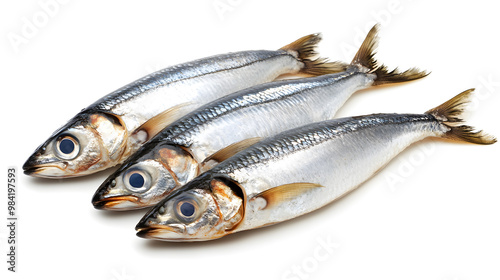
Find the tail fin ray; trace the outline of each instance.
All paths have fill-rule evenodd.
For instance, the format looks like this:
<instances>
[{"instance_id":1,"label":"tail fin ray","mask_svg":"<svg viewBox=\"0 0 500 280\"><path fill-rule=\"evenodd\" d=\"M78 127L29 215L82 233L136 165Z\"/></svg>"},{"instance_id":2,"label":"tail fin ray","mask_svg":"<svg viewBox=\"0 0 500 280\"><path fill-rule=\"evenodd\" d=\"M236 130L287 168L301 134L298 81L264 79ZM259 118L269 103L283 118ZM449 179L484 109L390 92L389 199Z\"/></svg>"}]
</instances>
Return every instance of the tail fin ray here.
<instances>
[{"instance_id":1,"label":"tail fin ray","mask_svg":"<svg viewBox=\"0 0 500 280\"><path fill-rule=\"evenodd\" d=\"M378 44L378 35L379 24L376 24L369 32L366 37L351 63L353 65L360 65L368 69L368 72L377 75L376 79L373 84L374 85L397 83L415 80L427 76L429 73L425 71L421 71L416 68L411 68L401 73L397 68L391 71L388 70L387 66L378 63L374 57L376 53L376 49Z\"/></svg>"},{"instance_id":2,"label":"tail fin ray","mask_svg":"<svg viewBox=\"0 0 500 280\"><path fill-rule=\"evenodd\" d=\"M316 51L317 44L321 41L321 34L318 33L305 36L279 49L289 52L295 53L299 60L304 63L304 67L301 69L299 74L306 76L318 76L320 75L337 73L345 71L349 65L342 62L330 62L325 58L318 57L319 55Z\"/></svg>"},{"instance_id":3,"label":"tail fin ray","mask_svg":"<svg viewBox=\"0 0 500 280\"><path fill-rule=\"evenodd\" d=\"M449 129L442 138L452 139L458 141L480 144L492 144L497 141L495 137L485 133L481 130L478 131L472 127L467 125L463 125L462 115L466 106L469 102L470 98L474 91L474 89L468 89L442 104L426 112L426 114L430 114L432 115L443 124L449 128Z\"/></svg>"}]
</instances>

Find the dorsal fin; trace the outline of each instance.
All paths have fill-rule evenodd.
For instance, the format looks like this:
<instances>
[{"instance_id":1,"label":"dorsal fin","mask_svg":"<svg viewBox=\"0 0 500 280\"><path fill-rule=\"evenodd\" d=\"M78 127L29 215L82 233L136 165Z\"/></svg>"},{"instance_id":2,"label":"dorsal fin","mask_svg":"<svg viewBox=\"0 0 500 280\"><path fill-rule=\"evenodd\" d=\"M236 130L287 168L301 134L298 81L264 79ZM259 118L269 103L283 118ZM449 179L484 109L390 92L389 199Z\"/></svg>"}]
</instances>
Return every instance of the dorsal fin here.
<instances>
[{"instance_id":1,"label":"dorsal fin","mask_svg":"<svg viewBox=\"0 0 500 280\"><path fill-rule=\"evenodd\" d=\"M252 137L254 138L249 138L232 144L226 147L221 149L205 159L202 163L203 165L211 160L214 160L218 162L221 162L239 152L260 141L262 137Z\"/></svg>"},{"instance_id":2,"label":"dorsal fin","mask_svg":"<svg viewBox=\"0 0 500 280\"><path fill-rule=\"evenodd\" d=\"M293 199L297 196L302 194L309 190L324 186L318 184L312 183L303 182L301 183L294 183L282 185L269 189L258 194L253 199L260 197L266 200L266 206L261 209L262 210L267 208L271 208L276 206L283 202Z\"/></svg>"},{"instance_id":3,"label":"dorsal fin","mask_svg":"<svg viewBox=\"0 0 500 280\"><path fill-rule=\"evenodd\" d=\"M173 122L181 117L190 111L192 103L186 102L187 103L182 103L172 107L157 115L147 121L134 131L131 135L135 137L139 142L144 143L149 140Z\"/></svg>"}]
</instances>

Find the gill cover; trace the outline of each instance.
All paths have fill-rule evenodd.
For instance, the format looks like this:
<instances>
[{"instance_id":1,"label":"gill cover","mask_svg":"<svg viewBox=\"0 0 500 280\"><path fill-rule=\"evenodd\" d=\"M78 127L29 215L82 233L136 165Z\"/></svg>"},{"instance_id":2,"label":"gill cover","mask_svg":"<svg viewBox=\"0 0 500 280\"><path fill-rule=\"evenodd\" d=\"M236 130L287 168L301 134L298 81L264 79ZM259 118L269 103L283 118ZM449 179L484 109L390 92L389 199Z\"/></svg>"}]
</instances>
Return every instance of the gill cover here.
<instances>
[{"instance_id":1,"label":"gill cover","mask_svg":"<svg viewBox=\"0 0 500 280\"><path fill-rule=\"evenodd\" d=\"M89 115L90 127L96 132L96 138L99 139L105 151L107 156L110 161L115 161L119 160L126 149L126 140L128 135L126 127L119 116L109 113L97 113Z\"/></svg>"},{"instance_id":2,"label":"gill cover","mask_svg":"<svg viewBox=\"0 0 500 280\"><path fill-rule=\"evenodd\" d=\"M245 212L245 194L240 186L231 180L220 178L212 180L210 184L211 188L211 191L220 211L220 215L224 224L223 228L225 232L233 231L243 220Z\"/></svg>"}]
</instances>

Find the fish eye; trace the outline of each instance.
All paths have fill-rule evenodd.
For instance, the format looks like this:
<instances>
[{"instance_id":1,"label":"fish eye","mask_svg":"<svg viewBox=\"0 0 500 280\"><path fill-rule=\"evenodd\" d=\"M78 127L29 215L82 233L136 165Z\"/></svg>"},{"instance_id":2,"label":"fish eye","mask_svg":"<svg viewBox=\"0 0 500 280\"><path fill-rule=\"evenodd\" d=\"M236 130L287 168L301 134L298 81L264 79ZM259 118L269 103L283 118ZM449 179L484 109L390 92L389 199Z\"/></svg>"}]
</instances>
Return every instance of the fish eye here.
<instances>
[{"instance_id":1,"label":"fish eye","mask_svg":"<svg viewBox=\"0 0 500 280\"><path fill-rule=\"evenodd\" d=\"M65 154L69 154L73 152L75 147L74 143L72 140L68 139L63 139L59 144L60 151Z\"/></svg>"},{"instance_id":2,"label":"fish eye","mask_svg":"<svg viewBox=\"0 0 500 280\"><path fill-rule=\"evenodd\" d=\"M60 158L65 159L74 159L78 154L80 150L79 144L77 140L77 139L72 136L68 135L64 135L64 136L59 137L56 144L56 153Z\"/></svg>"},{"instance_id":3,"label":"fish eye","mask_svg":"<svg viewBox=\"0 0 500 280\"><path fill-rule=\"evenodd\" d=\"M181 204L179 208L181 213L183 216L190 217L194 215L195 209L194 205L193 204L188 202L185 202Z\"/></svg>"},{"instance_id":4,"label":"fish eye","mask_svg":"<svg viewBox=\"0 0 500 280\"><path fill-rule=\"evenodd\" d=\"M191 200L182 200L177 203L176 212L178 217L183 221L188 222L192 221L195 215L198 208L197 203Z\"/></svg>"},{"instance_id":5,"label":"fish eye","mask_svg":"<svg viewBox=\"0 0 500 280\"><path fill-rule=\"evenodd\" d=\"M125 184L128 189L134 192L144 192L148 190L150 188L151 184L151 178L148 173L139 169L132 169L124 174L123 180Z\"/></svg>"},{"instance_id":6,"label":"fish eye","mask_svg":"<svg viewBox=\"0 0 500 280\"><path fill-rule=\"evenodd\" d=\"M144 176L138 173L133 173L129 178L129 183L132 187L136 188L140 188L144 186L145 181Z\"/></svg>"}]
</instances>

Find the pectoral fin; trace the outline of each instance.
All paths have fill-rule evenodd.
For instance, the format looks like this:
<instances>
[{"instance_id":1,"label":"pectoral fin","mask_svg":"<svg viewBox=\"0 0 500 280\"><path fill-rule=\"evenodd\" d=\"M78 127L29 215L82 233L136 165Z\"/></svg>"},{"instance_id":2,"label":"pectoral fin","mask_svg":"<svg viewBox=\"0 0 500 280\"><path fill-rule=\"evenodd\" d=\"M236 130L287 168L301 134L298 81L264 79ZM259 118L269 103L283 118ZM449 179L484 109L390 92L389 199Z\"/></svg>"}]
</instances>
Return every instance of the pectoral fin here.
<instances>
[{"instance_id":1,"label":"pectoral fin","mask_svg":"<svg viewBox=\"0 0 500 280\"><path fill-rule=\"evenodd\" d=\"M188 103L182 103L170 108L159 114L150 119L143 124L132 133L139 141L143 143L147 141L153 137L170 124L184 115L189 112L192 107L192 103L186 102Z\"/></svg>"},{"instance_id":2,"label":"pectoral fin","mask_svg":"<svg viewBox=\"0 0 500 280\"><path fill-rule=\"evenodd\" d=\"M320 187L325 187L319 184L309 183L292 183L278 186L267 190L260 193L253 198L254 199L259 197L266 200L266 206L261 209L271 208L276 206L283 202L290 200L308 191Z\"/></svg>"},{"instance_id":3,"label":"pectoral fin","mask_svg":"<svg viewBox=\"0 0 500 280\"><path fill-rule=\"evenodd\" d=\"M239 152L260 141L262 137L255 137L253 138L249 138L232 144L218 151L205 159L202 164L204 164L211 160L214 160L218 162L221 162Z\"/></svg>"}]
</instances>

